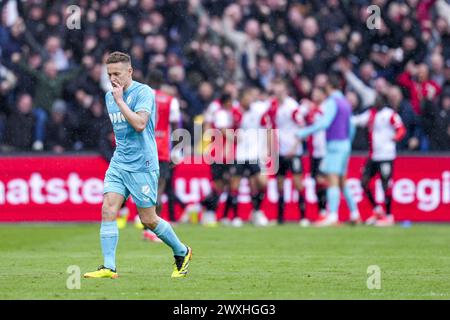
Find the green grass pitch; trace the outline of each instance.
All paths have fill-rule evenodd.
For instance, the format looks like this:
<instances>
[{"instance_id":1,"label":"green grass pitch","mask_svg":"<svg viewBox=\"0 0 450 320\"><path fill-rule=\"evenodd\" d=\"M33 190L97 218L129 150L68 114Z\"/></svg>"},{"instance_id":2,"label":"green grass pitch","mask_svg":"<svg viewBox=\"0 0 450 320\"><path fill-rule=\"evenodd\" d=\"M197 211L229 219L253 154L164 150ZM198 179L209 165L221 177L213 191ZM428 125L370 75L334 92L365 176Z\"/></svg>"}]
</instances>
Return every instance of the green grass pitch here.
<instances>
[{"instance_id":1,"label":"green grass pitch","mask_svg":"<svg viewBox=\"0 0 450 320\"><path fill-rule=\"evenodd\" d=\"M180 225L175 227L179 237L193 247L193 256L188 277L184 279L170 279L173 259L170 249L163 244L150 243L141 240L141 234L131 225L121 231L117 256L119 279L81 279L80 289L67 289L66 282L68 277L67 268L71 265L78 265L82 273L93 270L102 263L98 224L63 224L59 225L37 224L0 224L0 299L215 299L219 300L232 299L450 299L450 225L414 225L410 228L395 227L384 229L366 227L310 228L305 229L293 224L263 228L248 226L238 229L228 227L206 228L196 225ZM375 264L381 269L381 289L367 289L367 267Z\"/></svg>"}]
</instances>

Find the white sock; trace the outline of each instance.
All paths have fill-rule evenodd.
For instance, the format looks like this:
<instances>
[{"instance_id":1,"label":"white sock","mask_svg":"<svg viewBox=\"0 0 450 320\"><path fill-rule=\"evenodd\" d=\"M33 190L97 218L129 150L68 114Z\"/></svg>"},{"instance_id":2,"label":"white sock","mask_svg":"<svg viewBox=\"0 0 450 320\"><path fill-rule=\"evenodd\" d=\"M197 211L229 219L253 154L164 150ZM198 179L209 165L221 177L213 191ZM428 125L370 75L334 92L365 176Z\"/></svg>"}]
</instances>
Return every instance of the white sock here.
<instances>
[{"instance_id":1,"label":"white sock","mask_svg":"<svg viewBox=\"0 0 450 320\"><path fill-rule=\"evenodd\" d=\"M350 214L350 219L352 220L356 220L360 218L360 214L359 211L352 211Z\"/></svg>"}]
</instances>

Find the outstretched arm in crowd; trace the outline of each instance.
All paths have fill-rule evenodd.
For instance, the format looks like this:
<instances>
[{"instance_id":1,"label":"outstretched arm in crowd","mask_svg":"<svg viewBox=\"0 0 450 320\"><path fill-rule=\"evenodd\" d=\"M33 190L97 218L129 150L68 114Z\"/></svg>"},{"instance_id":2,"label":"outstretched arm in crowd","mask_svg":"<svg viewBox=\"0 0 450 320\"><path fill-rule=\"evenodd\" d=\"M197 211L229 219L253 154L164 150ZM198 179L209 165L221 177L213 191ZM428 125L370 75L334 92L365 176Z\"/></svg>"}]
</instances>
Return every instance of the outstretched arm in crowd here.
<instances>
[{"instance_id":1,"label":"outstretched arm in crowd","mask_svg":"<svg viewBox=\"0 0 450 320\"><path fill-rule=\"evenodd\" d=\"M45 82L45 77L44 73L29 66L22 58L21 54L16 52L12 55L11 60L21 71L26 73L31 76L39 80L44 80Z\"/></svg>"}]
</instances>

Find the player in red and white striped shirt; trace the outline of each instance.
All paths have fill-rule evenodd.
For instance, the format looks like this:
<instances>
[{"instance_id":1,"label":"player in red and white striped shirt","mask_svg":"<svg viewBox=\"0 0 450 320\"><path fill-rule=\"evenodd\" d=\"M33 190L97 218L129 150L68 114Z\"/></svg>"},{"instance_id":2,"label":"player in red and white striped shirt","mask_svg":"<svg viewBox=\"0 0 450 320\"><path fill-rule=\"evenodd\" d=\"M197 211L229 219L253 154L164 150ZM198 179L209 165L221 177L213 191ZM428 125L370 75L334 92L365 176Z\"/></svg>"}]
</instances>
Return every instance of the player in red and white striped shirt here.
<instances>
[{"instance_id":1,"label":"player in red and white striped shirt","mask_svg":"<svg viewBox=\"0 0 450 320\"><path fill-rule=\"evenodd\" d=\"M306 114L306 108L299 105L293 98L288 95L288 91L286 83L281 79L275 79L271 84L274 95L270 102L270 105L267 111L263 116L260 124L264 127L278 130L279 152L279 169L277 173L278 191L279 195L278 206L278 221L280 224L284 222L284 202L283 189L285 177L288 171L292 171L294 184L299 194L299 204L300 222L302 226L308 226L309 222L306 217L305 210L306 207L305 202L303 181L303 168L301 158L303 154L303 146L296 138L295 134L300 127L304 124L304 117Z\"/></svg>"},{"instance_id":2,"label":"player in red and white striped shirt","mask_svg":"<svg viewBox=\"0 0 450 320\"><path fill-rule=\"evenodd\" d=\"M260 127L261 116L266 112L268 105L265 101L258 101L259 90L255 88L250 88L242 92L240 99L240 107L235 112L233 128L237 129L235 135L237 139L236 150L236 160L234 165L231 169L230 191L232 202L232 208L236 213L237 207L237 197L241 180L244 177L248 179L250 187L253 210L250 217L254 224L260 226L265 226L269 223L265 213L259 209L265 194L267 183L266 176L261 174L261 170L266 169L260 167L260 160L266 156L266 152L267 136L258 131L268 132Z\"/></svg>"},{"instance_id":3,"label":"player in red and white striped shirt","mask_svg":"<svg viewBox=\"0 0 450 320\"><path fill-rule=\"evenodd\" d=\"M320 165L326 153L326 131L321 131L315 134L314 134L308 138L307 143L310 156L311 176L315 182L315 189L318 201L318 204L320 215L324 216L326 213L326 177L320 170ZM307 125L310 125L317 121L323 114L322 103L326 99L327 95L324 89L320 87L314 87L311 96L311 100L303 100L302 104L308 108L308 113L305 119Z\"/></svg>"},{"instance_id":4,"label":"player in red and white striped shirt","mask_svg":"<svg viewBox=\"0 0 450 320\"><path fill-rule=\"evenodd\" d=\"M384 98L380 96L376 98L375 106L363 113L352 118L352 122L356 125L368 128L369 146L369 158L365 166L361 181L364 190L368 198L374 209L374 213L365 223L379 226L389 226L394 224L394 220L391 210L391 202L392 198L391 191L391 181L393 169L393 163L396 157L396 143L400 141L404 137L406 130L399 115L391 108L386 106ZM381 206L376 204L375 200L369 186L370 180L378 174L381 176L382 185L385 197L385 212Z\"/></svg>"},{"instance_id":5,"label":"player in red and white striped shirt","mask_svg":"<svg viewBox=\"0 0 450 320\"><path fill-rule=\"evenodd\" d=\"M206 112L205 119L207 129L214 129L213 140L208 148L209 155L213 161L211 164L211 170L213 182L213 187L212 191L206 198L201 201L201 204L206 210L203 215L202 223L205 225L214 225L216 222L216 211L220 196L224 191L229 190L230 170L232 168L234 151L229 148L235 148L232 142L227 135L227 129L233 129L235 121L234 117L238 116L238 109L235 104L231 95L225 92L220 98L212 103ZM237 199L234 199L232 194L228 193L225 212L226 217L229 208L234 207L234 203L237 203ZM233 219L233 226L241 226L242 222L235 212Z\"/></svg>"}]
</instances>

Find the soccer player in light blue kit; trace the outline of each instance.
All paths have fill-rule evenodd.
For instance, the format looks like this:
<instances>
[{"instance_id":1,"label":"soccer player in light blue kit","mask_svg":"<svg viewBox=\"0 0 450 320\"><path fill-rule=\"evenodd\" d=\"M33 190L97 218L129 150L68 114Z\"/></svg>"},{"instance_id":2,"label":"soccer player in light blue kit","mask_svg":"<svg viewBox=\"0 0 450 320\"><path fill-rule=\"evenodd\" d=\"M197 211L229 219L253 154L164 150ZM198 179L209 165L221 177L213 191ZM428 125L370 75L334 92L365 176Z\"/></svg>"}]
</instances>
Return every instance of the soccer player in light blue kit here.
<instances>
[{"instance_id":1,"label":"soccer player in light blue kit","mask_svg":"<svg viewBox=\"0 0 450 320\"><path fill-rule=\"evenodd\" d=\"M188 267L192 254L191 248L181 243L169 223L157 216L156 211L159 170L157 149L154 135L156 106L154 92L149 86L132 80L132 69L130 56L120 52L112 52L106 62L108 75L113 87L112 91L108 92L105 97L107 109L112 123L116 139L116 149L105 176L104 187L104 197L102 209L102 221L100 231L101 245L105 263L95 271L84 274L84 278L117 278L115 255L119 236L116 216L123 202L131 195L136 204L139 216L143 224L148 227L165 243L173 250L175 260L172 278L186 277L188 271Z\"/></svg>"},{"instance_id":2,"label":"soccer player in light blue kit","mask_svg":"<svg viewBox=\"0 0 450 320\"><path fill-rule=\"evenodd\" d=\"M350 220L355 223L360 221L359 211L346 183L346 177L349 159L351 152L351 143L354 131L351 122L352 109L350 104L343 94L340 90L340 77L336 74L330 74L325 90L328 96L324 103L324 115L312 125L299 130L297 134L298 138L303 139L321 130L326 130L326 139L327 141L326 154L321 163L321 171L327 175L328 179L327 197L328 209L328 214L317 221L315 226L329 226L338 224L338 211L340 200L340 191L342 190L350 211Z\"/></svg>"}]
</instances>

